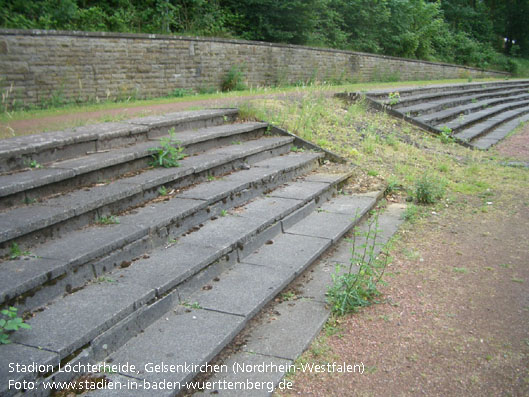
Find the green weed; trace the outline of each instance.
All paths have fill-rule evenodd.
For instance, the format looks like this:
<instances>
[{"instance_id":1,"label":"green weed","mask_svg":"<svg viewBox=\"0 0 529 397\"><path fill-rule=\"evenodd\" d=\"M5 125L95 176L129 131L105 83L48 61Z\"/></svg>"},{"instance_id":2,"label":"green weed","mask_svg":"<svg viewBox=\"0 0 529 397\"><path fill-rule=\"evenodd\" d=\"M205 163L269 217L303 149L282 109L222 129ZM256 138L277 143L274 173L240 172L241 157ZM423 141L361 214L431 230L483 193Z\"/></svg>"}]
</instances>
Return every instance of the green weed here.
<instances>
[{"instance_id":1,"label":"green weed","mask_svg":"<svg viewBox=\"0 0 529 397\"><path fill-rule=\"evenodd\" d=\"M19 246L16 242L15 242L11 244L10 248L10 252L9 256L10 260L15 260L23 256L30 256L31 252L27 250L28 251L22 251Z\"/></svg>"},{"instance_id":2,"label":"green weed","mask_svg":"<svg viewBox=\"0 0 529 397\"><path fill-rule=\"evenodd\" d=\"M415 184L415 198L418 203L425 204L432 204L436 202L444 196L446 183L442 180L432 175L428 174L424 174Z\"/></svg>"},{"instance_id":3,"label":"green weed","mask_svg":"<svg viewBox=\"0 0 529 397\"><path fill-rule=\"evenodd\" d=\"M30 325L25 323L23 319L17 315L18 308L13 307L8 308L0 311L0 344L7 344L11 343L10 339L10 335L20 329L31 329Z\"/></svg>"},{"instance_id":4,"label":"green weed","mask_svg":"<svg viewBox=\"0 0 529 397\"><path fill-rule=\"evenodd\" d=\"M166 196L168 191L167 192L167 188L165 186L161 186L160 188L159 186L158 192L160 196Z\"/></svg>"},{"instance_id":5,"label":"green weed","mask_svg":"<svg viewBox=\"0 0 529 397\"><path fill-rule=\"evenodd\" d=\"M348 313L355 312L361 307L368 306L375 302L375 298L380 295L377 285L382 282L382 277L387 266L389 258L388 253L384 254L384 260L376 259L375 250L378 231L378 213L370 221L368 225L368 230L364 233L353 233L350 264L347 273L342 273L340 264L333 275L333 284L328 288L327 295L333 314L338 315L344 315ZM356 242L357 236L362 236L366 241L357 247Z\"/></svg>"},{"instance_id":6,"label":"green weed","mask_svg":"<svg viewBox=\"0 0 529 397\"><path fill-rule=\"evenodd\" d=\"M392 106L398 104L400 101L400 96L399 92L392 92L388 94L388 103Z\"/></svg>"},{"instance_id":7,"label":"green weed","mask_svg":"<svg viewBox=\"0 0 529 397\"><path fill-rule=\"evenodd\" d=\"M114 215L109 215L111 216L102 216L98 218L97 217L96 223L102 225L119 224L120 222L118 217Z\"/></svg>"},{"instance_id":8,"label":"green weed","mask_svg":"<svg viewBox=\"0 0 529 397\"><path fill-rule=\"evenodd\" d=\"M242 69L236 66L232 66L228 71L224 77L221 83L221 89L223 92L234 91L241 91L246 89L247 87L244 81L244 74Z\"/></svg>"},{"instance_id":9,"label":"green weed","mask_svg":"<svg viewBox=\"0 0 529 397\"><path fill-rule=\"evenodd\" d=\"M160 146L156 148L149 148L150 153L151 151L152 161L148 164L155 167L162 167L166 168L175 167L179 167L180 165L179 161L185 157L185 153L183 153L184 148L180 146L179 142L175 136L174 126L169 132L169 136L163 137L160 140Z\"/></svg>"}]
</instances>

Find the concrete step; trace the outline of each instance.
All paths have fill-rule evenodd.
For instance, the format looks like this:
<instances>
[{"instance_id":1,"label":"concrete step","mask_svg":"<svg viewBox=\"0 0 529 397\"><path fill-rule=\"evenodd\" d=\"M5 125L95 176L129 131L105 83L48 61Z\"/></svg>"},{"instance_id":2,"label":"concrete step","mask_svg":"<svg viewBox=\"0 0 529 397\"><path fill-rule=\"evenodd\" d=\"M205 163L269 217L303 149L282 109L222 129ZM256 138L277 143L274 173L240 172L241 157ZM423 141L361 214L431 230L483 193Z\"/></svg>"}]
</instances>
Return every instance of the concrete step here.
<instances>
[{"instance_id":1,"label":"concrete step","mask_svg":"<svg viewBox=\"0 0 529 397\"><path fill-rule=\"evenodd\" d=\"M511 102L504 104L494 106L460 117L449 122L435 125L436 128L447 127L451 129L454 133L468 128L474 124L479 123L503 114L509 111L514 111L518 109L529 108L529 99L524 99Z\"/></svg>"},{"instance_id":2,"label":"concrete step","mask_svg":"<svg viewBox=\"0 0 529 397\"><path fill-rule=\"evenodd\" d=\"M213 181L203 183L181 192L177 192L172 196L136 209L119 217L119 224L112 224L104 226L95 226L72 231L63 237L40 245L31 250L31 255L17 260L6 260L0 264L0 272L3 276L0 280L0 304L8 302L23 309L30 309L44 304L52 298L81 286L88 280L102 276L107 271L130 261L135 257L154 247L166 244L168 239L176 237L226 210L238 205L301 174L308 172L316 166L321 154L307 152L305 153L291 153L257 162L247 170L240 170Z\"/></svg>"},{"instance_id":3,"label":"concrete step","mask_svg":"<svg viewBox=\"0 0 529 397\"><path fill-rule=\"evenodd\" d=\"M431 111L426 113L418 112L411 112L411 115L422 121L431 125L449 121L463 114L464 115L472 113L483 109L486 107L508 103L529 98L529 92L526 90L521 90L521 92L517 90L517 92L510 92L500 96L491 96L487 95L486 98L478 98L474 97L470 98L466 97L462 97L455 101L444 101L445 103L442 107L436 106L439 110ZM432 103L438 103L436 101Z\"/></svg>"},{"instance_id":4,"label":"concrete step","mask_svg":"<svg viewBox=\"0 0 529 397\"><path fill-rule=\"evenodd\" d=\"M176 131L191 130L223 124L236 118L238 114L238 109L211 109L207 110L190 111L154 116L133 119L121 122L114 122L83 126L61 131L11 138L0 141L0 172L5 172L27 168L32 161L42 164L84 156L88 152L97 152L144 141L164 135L173 127Z\"/></svg>"},{"instance_id":5,"label":"concrete step","mask_svg":"<svg viewBox=\"0 0 529 397\"><path fill-rule=\"evenodd\" d=\"M478 138L484 137L487 134L496 128L509 121L520 118L529 113L529 103L524 107L518 108L500 113L492 117L475 124L474 124L468 128L462 130L453 136L457 139L467 143ZM517 123L514 127L518 125Z\"/></svg>"},{"instance_id":6,"label":"concrete step","mask_svg":"<svg viewBox=\"0 0 529 397\"><path fill-rule=\"evenodd\" d=\"M34 204L6 210L0 213L0 253L8 253L10 245L15 242L21 247L31 247L48 239L59 237L71 231L95 221L99 218L111 214L117 214L132 207L140 205L159 196L159 188L163 186L168 189L179 189L204 180L209 176L220 174L239 168L243 164L251 164L271 156L289 152L293 137L266 137L234 145L218 147L180 161L181 166L176 168L154 168L130 177L122 178L108 184L103 184L75 191Z\"/></svg>"},{"instance_id":7,"label":"concrete step","mask_svg":"<svg viewBox=\"0 0 529 397\"><path fill-rule=\"evenodd\" d=\"M515 80L489 83L478 83L462 85L454 85L432 86L420 88L405 88L398 91L400 95L398 103L391 105L388 97L394 90L373 91L365 93L345 93L336 95L347 100L356 100L364 95L367 103L375 109L387 112L395 117L401 118L433 134L439 134L444 133L444 127L448 128L459 143L478 148L485 148L497 142L509 133L506 127L515 127L517 123L510 123L511 120L523 120L529 109L529 80ZM496 131L490 138L486 138L486 134L496 129ZM473 145L472 140L481 139L479 144Z\"/></svg>"},{"instance_id":8,"label":"concrete step","mask_svg":"<svg viewBox=\"0 0 529 397\"><path fill-rule=\"evenodd\" d=\"M147 141L115 149L106 150L67 160L53 162L42 168L8 174L0 175L0 209L32 202L36 200L42 200L45 196L119 177L146 168L152 159L151 150L159 145L159 138L151 138ZM226 124L218 126L193 130L186 130L176 133L175 137L185 149L184 153L191 155L234 142L239 142L257 138L263 135L267 127L267 123L243 123L239 124Z\"/></svg>"},{"instance_id":9,"label":"concrete step","mask_svg":"<svg viewBox=\"0 0 529 397\"><path fill-rule=\"evenodd\" d=\"M283 232L220 274L215 280L205 283L203 287L189 297L188 301L193 303L192 307L175 306L165 315L131 339L106 359L116 363L129 362L139 370L134 373L124 371L108 376L112 380L119 380L126 376L133 381L146 385L160 384L164 382L176 385L175 389L156 392L161 396L173 396L183 389L183 385L197 375L199 366L211 361L240 331L251 318L297 276L315 261L345 233L349 230L376 204L379 193L361 195L338 196L290 227L283 228ZM195 368L172 373L149 373L149 362L163 362L178 368L186 363L197 364ZM146 395L144 389L137 393L130 390L122 390L116 396ZM90 394L92 396L111 396L113 392L105 390Z\"/></svg>"},{"instance_id":10,"label":"concrete step","mask_svg":"<svg viewBox=\"0 0 529 397\"><path fill-rule=\"evenodd\" d=\"M283 228L306 215L308 211L337 192L338 186L348 178L349 174L329 175L316 173L287 184L223 216L207 221L200 227L163 248L156 249L147 256L143 255L99 279L87 284L82 288L55 300L27 321L33 328L14 335L9 356L31 357L41 350L52 354L45 357L50 363L65 359L71 363L98 360L114 352L126 352L128 339L145 328L155 330L166 318L175 316L174 310L183 315L182 319L194 319L181 304L181 299L197 299L205 280L209 281L230 265L248 267L248 263L236 262L240 259L251 257L245 252L252 252L282 232ZM199 316L212 325L203 331L209 342L205 342L199 335L193 344L200 341L215 351L223 346L217 342L221 336L231 336L235 329L245 323L240 317L201 310ZM349 219L366 211L376 201L374 196L356 197L354 203L339 195L336 203L324 208L334 222L341 213L340 222L336 222L330 238L341 233L338 229L346 227L345 218ZM196 332L191 324L186 320L183 333L173 341L187 349L191 347L184 335ZM150 341L158 344L158 350L169 348L162 343L167 334ZM2 355L0 368L8 367ZM4 381L8 374L2 374L2 387L8 383ZM56 372L52 378L64 376ZM172 328L172 337L177 328ZM147 329L136 338L147 333Z\"/></svg>"},{"instance_id":11,"label":"concrete step","mask_svg":"<svg viewBox=\"0 0 529 397\"><path fill-rule=\"evenodd\" d=\"M529 121L529 114L524 114L500 125L485 135L474 140L470 143L473 147L478 149L485 150L489 148L497 143L504 138L511 132L515 129L522 123Z\"/></svg>"},{"instance_id":12,"label":"concrete step","mask_svg":"<svg viewBox=\"0 0 529 397\"><path fill-rule=\"evenodd\" d=\"M400 99L398 103L391 105L389 99L385 100L384 103L391 106L394 110L408 109L407 112L413 106L425 103L426 102L434 101L444 99L455 99L459 98L463 95L468 96L474 96L486 94L491 95L505 91L505 86L497 86L499 87L489 88L475 87L464 91L458 90L449 90L439 93L417 94L408 96ZM509 87L510 90L520 90L529 88L529 83L514 85Z\"/></svg>"},{"instance_id":13,"label":"concrete step","mask_svg":"<svg viewBox=\"0 0 529 397\"><path fill-rule=\"evenodd\" d=\"M215 395L225 397L250 395L255 396L271 396L281 380L289 371L296 360L319 334L330 314L330 310L326 304L326 294L328 287L332 285L332 278L338 264L348 269L351 256L351 239L342 239L333 249L331 253L318 261L299 276L289 285L288 289L296 291L296 296L292 299L285 299L273 304L266 312L261 314L257 322L244 330L245 342L235 353L223 352L227 357L220 363L227 366L228 371L215 373L208 379L209 388L194 395L200 397ZM374 252L376 256L398 229L403 220L402 215L406 207L401 204L391 204L378 216L378 226L380 230ZM276 369L266 372L252 371L235 373L233 369L248 366L260 365ZM258 383L267 386L261 390L248 391L241 387ZM367 220L357 227L358 233L368 232ZM356 237L357 248L366 242L362 235ZM237 381L240 388L229 390L226 386L230 381L233 386ZM346 364L353 366L359 363L352 360Z\"/></svg>"},{"instance_id":14,"label":"concrete step","mask_svg":"<svg viewBox=\"0 0 529 397\"><path fill-rule=\"evenodd\" d=\"M501 80L503 81L483 82L456 84L434 85L419 87L402 87L398 89L394 89L374 90L366 93L372 98L378 101L387 100L389 94L397 91L403 100L412 99L425 98L439 96L447 93L452 94L458 93L461 95L465 95L469 92L489 90L496 90L509 89L516 86L524 86L529 85L529 80Z\"/></svg>"}]
</instances>

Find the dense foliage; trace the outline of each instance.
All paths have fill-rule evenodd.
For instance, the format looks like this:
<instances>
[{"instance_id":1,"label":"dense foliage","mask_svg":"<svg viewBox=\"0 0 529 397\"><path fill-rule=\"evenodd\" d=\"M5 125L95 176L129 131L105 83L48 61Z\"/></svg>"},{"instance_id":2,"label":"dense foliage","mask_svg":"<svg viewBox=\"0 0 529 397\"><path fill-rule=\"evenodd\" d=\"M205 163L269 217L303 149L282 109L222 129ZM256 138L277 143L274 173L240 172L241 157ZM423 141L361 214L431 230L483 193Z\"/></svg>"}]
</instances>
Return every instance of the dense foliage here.
<instances>
[{"instance_id":1,"label":"dense foliage","mask_svg":"<svg viewBox=\"0 0 529 397\"><path fill-rule=\"evenodd\" d=\"M484 67L495 67L512 71L516 64L504 55L529 57L529 0L0 0L0 26L7 28L30 28L72 30L186 34L229 37L276 42L322 46L371 52L397 56L453 62Z\"/></svg>"}]
</instances>

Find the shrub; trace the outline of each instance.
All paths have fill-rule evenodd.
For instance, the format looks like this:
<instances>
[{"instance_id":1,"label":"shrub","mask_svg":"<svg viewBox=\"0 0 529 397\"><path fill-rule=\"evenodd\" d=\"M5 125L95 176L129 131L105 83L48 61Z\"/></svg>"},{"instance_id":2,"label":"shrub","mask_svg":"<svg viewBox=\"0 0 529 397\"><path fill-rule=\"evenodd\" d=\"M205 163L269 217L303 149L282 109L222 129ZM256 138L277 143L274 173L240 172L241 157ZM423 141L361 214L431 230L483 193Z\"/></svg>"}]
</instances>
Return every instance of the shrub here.
<instances>
[{"instance_id":1,"label":"shrub","mask_svg":"<svg viewBox=\"0 0 529 397\"><path fill-rule=\"evenodd\" d=\"M436 202L444 196L445 192L445 187L446 183L441 179L434 176L428 174L424 174L415 184L415 197L418 203L427 204L432 204Z\"/></svg>"},{"instance_id":2,"label":"shrub","mask_svg":"<svg viewBox=\"0 0 529 397\"><path fill-rule=\"evenodd\" d=\"M221 90L224 92L236 90L235 91L245 90L247 88L244 82L244 75L243 70L236 66L232 66L224 77L221 84Z\"/></svg>"}]
</instances>

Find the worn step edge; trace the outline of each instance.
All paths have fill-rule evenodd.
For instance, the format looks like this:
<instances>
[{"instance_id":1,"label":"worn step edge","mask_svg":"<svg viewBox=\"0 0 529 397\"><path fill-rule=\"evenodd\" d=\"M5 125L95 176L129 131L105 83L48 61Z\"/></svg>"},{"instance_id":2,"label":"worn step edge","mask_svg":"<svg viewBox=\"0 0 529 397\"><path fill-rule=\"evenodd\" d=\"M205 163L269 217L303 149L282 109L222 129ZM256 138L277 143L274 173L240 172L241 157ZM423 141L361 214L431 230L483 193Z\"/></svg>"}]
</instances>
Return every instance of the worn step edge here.
<instances>
[{"instance_id":1,"label":"worn step edge","mask_svg":"<svg viewBox=\"0 0 529 397\"><path fill-rule=\"evenodd\" d=\"M502 114L512 110L528 107L529 105L529 100L523 100L519 101L513 102L507 104L499 105L476 112L464 117L461 121L457 119L442 125L451 128L452 132L455 133L464 129L466 129L478 123ZM441 128L439 124L434 126L437 128Z\"/></svg>"},{"instance_id":2,"label":"worn step edge","mask_svg":"<svg viewBox=\"0 0 529 397\"><path fill-rule=\"evenodd\" d=\"M458 89L464 91L467 89L474 89L478 87L485 88L501 87L506 88L516 85L523 84L529 84L529 80L525 79L521 79L517 80L513 80L505 81L506 80L487 82L480 82L457 84L447 84L419 86L415 87L411 86L405 87L400 87L397 91L403 95L413 94L418 92L429 93L441 92L447 89ZM392 92L395 92L395 89L385 89L383 90L374 90L368 91L370 95L374 97L385 96Z\"/></svg>"},{"instance_id":3,"label":"worn step edge","mask_svg":"<svg viewBox=\"0 0 529 397\"><path fill-rule=\"evenodd\" d=\"M115 317L115 319L119 319L119 321L131 316L131 314L149 302L149 298L152 298L156 292L148 287L137 285L136 289L140 289L146 292L140 292L139 297L134 299L136 300L130 303L134 303L132 308L129 303L125 305L130 308L127 310L123 309L120 311L120 315ZM97 331L89 331L83 330L85 333L85 335L75 335L78 339L77 343L71 344L67 348L65 347L60 349L59 353L61 357L66 357L69 353L73 352L84 345L92 340L94 332L102 332L103 328L109 329L113 324L110 324L108 319L106 320L101 320L99 321L104 321L103 325L94 325ZM40 342L33 337L27 337L28 340L22 336L17 336L18 340L14 341L18 343L27 346L39 347L44 349L50 351L54 351L52 347L50 350L50 346L46 344L49 338L50 337L45 337L45 342L41 344ZM241 241L245 240L245 236L241 238L237 238L237 241L232 241L226 249L221 249L217 254L209 258L208 257L208 261L216 260L230 252L233 252L234 250L241 249L240 244ZM331 190L336 191L338 181L339 182L343 182L348 175L342 175L335 178L335 183L329 183L327 187L319 192L320 195L324 195ZM162 305L166 305L163 300L164 294L167 298L167 296L171 295L170 299L174 299L174 298L179 296L178 291L173 291L172 294L166 295L169 291L165 291L158 292L158 296L163 298L155 304ZM97 304L97 298L102 295L97 294L94 296L94 300L90 300L90 305L94 305L97 306L96 310L100 310L101 306ZM281 219L277 219L273 218L264 223L273 227L274 222L281 222ZM125 289L131 290L134 284L125 282L125 284L121 284L122 286L125 285ZM304 201L301 201L300 203L293 205L292 210L300 208ZM270 228L259 231L264 225L254 230L259 234L267 230L270 230ZM55 316L53 317L59 321L63 320L68 321L65 317L59 316ZM92 285L92 289L98 292L98 286L101 290L100 284ZM255 243L251 243L250 241L246 241L246 245L255 246ZM270 238L270 234L265 232L264 238ZM72 295L64 299L75 299L75 295ZM310 199L314 199L313 195L311 195L304 200L306 201ZM289 211L284 214L283 218L292 212L293 211ZM87 295L87 289L85 289L80 292ZM261 240L260 244L264 244L263 236L261 236ZM128 268L127 269L123 269L117 272L126 272ZM251 214L247 214L248 219L252 218ZM87 313L81 311L80 316L81 316ZM185 279L186 275L182 275L182 281ZM109 297L104 297L102 302L106 300ZM57 326L51 328L53 333L53 329L57 329ZM35 326L34 329L27 332L35 332ZM35 320L29 320L30 323L35 322ZM82 297L82 301L84 302L87 300ZM51 329L48 327L44 327L49 331ZM150 318L152 318L152 313L149 313ZM305 183L318 183L320 182L311 182ZM62 327L58 327L59 329L63 329ZM262 199L265 200L271 200L269 199ZM90 286L86 287L90 289ZM274 199L272 196L272 200ZM111 288L109 287L107 290Z\"/></svg>"},{"instance_id":4,"label":"worn step edge","mask_svg":"<svg viewBox=\"0 0 529 397\"><path fill-rule=\"evenodd\" d=\"M398 104L392 105L395 109L399 109L404 107L409 108L414 105L421 104L425 102L429 102L433 100L440 99L459 98L463 93L466 95L478 95L486 93L491 94L497 92L501 92L504 88L500 86L499 88L489 89L475 89L462 92L457 91L453 91L440 94L430 94L405 97L399 100ZM520 87L522 88L529 87L529 84L523 84L525 85L516 86L516 88ZM390 100L386 100L382 102L387 105L390 105Z\"/></svg>"},{"instance_id":5,"label":"worn step edge","mask_svg":"<svg viewBox=\"0 0 529 397\"><path fill-rule=\"evenodd\" d=\"M481 85L477 85L470 87L465 87L468 89L457 89L458 87L452 87L448 86L446 90L437 90L433 92L422 92L419 90L414 91L412 90L403 92L403 91L396 89L387 93L385 98L381 95L375 94L375 95L369 92L366 94L374 99L383 103L389 106L389 99L386 97L390 93L395 91L399 92L399 103L395 105L395 107L408 106L437 98L447 98L470 94L491 93L503 90L507 88L513 88L521 87L523 88L529 86L529 81L524 81L523 83L515 84L508 86L502 85L498 85L491 87L482 87ZM407 95L408 92L411 95Z\"/></svg>"},{"instance_id":6,"label":"worn step edge","mask_svg":"<svg viewBox=\"0 0 529 397\"><path fill-rule=\"evenodd\" d=\"M120 177L125 174L147 168L152 155L151 149L157 147L159 143L158 139L154 141L143 142L134 145L91 154L71 159L53 163L44 168L28 170L13 174L0 176L0 209L18 205L40 199L44 196L61 192L70 189L88 185L102 180ZM246 123L242 124L225 124L204 129L179 132L176 136L187 155L193 155L220 146L229 145L231 141L255 139L263 135L267 126L267 123Z\"/></svg>"},{"instance_id":7,"label":"worn step edge","mask_svg":"<svg viewBox=\"0 0 529 397\"><path fill-rule=\"evenodd\" d=\"M492 130L487 134L474 140L470 143L473 147L482 150L486 150L497 143L501 140L505 138L511 132L517 128L520 124L529 121L529 114L525 114L500 125Z\"/></svg>"},{"instance_id":8,"label":"worn step edge","mask_svg":"<svg viewBox=\"0 0 529 397\"><path fill-rule=\"evenodd\" d=\"M497 98L508 98L512 96L527 93L527 89L522 89L520 90L511 90L503 91L493 94L488 94L467 96L463 96L456 99L452 98L450 99L428 102L413 106L410 107L400 108L400 111L414 117L419 117L452 108L458 106L471 103L474 100L491 100Z\"/></svg>"},{"instance_id":9,"label":"worn step edge","mask_svg":"<svg viewBox=\"0 0 529 397\"><path fill-rule=\"evenodd\" d=\"M4 262L3 270L16 271L15 280L4 277L4 285L0 294L0 301L18 305L25 309L43 304L53 296L76 287L91 278L100 276L110 269L130 260L141 253L166 242L171 237L183 233L210 218L261 193L313 169L322 155L311 153L290 153L284 156L260 161L253 167L256 171L248 170L251 180L236 181L240 174L233 174L227 177L228 181L235 180L235 186L227 186L225 191L218 191L211 195L207 194L193 196L189 193L201 188L206 185L200 185L174 197L174 205L183 207L178 211L171 209L171 215L167 217L167 205L172 206L171 200L142 208L120 218L121 224L94 229L87 229L73 232L62 241L50 243L33 252L39 258ZM82 247L72 254L67 255L61 247L68 248L78 239L92 241L87 250ZM257 173L257 177L251 177Z\"/></svg>"},{"instance_id":10,"label":"worn step edge","mask_svg":"<svg viewBox=\"0 0 529 397\"><path fill-rule=\"evenodd\" d=\"M478 112L483 110L487 107L499 105L526 99L529 99L529 93L526 93L514 96L497 98L471 103L463 106L457 106L445 109L441 111L429 114L425 116L414 116L426 123L433 125L438 125L442 123L446 123L462 115L466 116L466 115Z\"/></svg>"},{"instance_id":11,"label":"worn step edge","mask_svg":"<svg viewBox=\"0 0 529 397\"><path fill-rule=\"evenodd\" d=\"M78 190L34 205L15 208L0 213L0 221L4 226L0 234L0 254L7 253L10 244L15 240L20 247L29 247L52 237L59 237L65 233L96 221L98 217L123 211L131 207L140 205L158 196L158 187L175 188L183 188L206 177L205 173L218 173L221 168L236 168L229 165L239 161L253 163L270 154L286 154L293 139L286 137L268 137L242 143L241 145L225 146L182 160L181 167L165 169L155 168L134 176L120 179L107 185ZM69 222L74 226L68 228Z\"/></svg>"},{"instance_id":12,"label":"worn step edge","mask_svg":"<svg viewBox=\"0 0 529 397\"><path fill-rule=\"evenodd\" d=\"M471 143L472 141L485 135L502 124L511 120L522 116L529 113L529 106L524 108L511 110L501 113L496 116L475 124L466 129L465 129L454 135L454 136L458 141L466 143Z\"/></svg>"},{"instance_id":13,"label":"worn step edge","mask_svg":"<svg viewBox=\"0 0 529 397\"><path fill-rule=\"evenodd\" d=\"M331 210L325 212L328 216L337 215L348 218L348 222L337 226L328 238L314 237L292 234L287 227L284 232L275 238L276 244L262 246L262 249L273 250L281 239L290 239L295 238L313 241L320 240L320 245L311 247L308 251L302 251L301 257L292 252L298 252L298 246L291 244L285 245L294 251L283 256L290 258L296 257L299 261L294 267L287 269L278 268L271 265L268 271L265 265L255 265L251 255L227 271L238 271L243 266L252 266L256 270L264 273L277 271L277 280L273 278L267 281L277 281L263 296L259 296L257 302L251 302L244 315L232 313L228 311L210 307L198 309L188 309L192 315L207 312L203 315L221 315L240 320L239 322L232 324L230 338L221 337L213 348L209 346L200 355L200 362L193 361L196 355L194 347L198 350L203 346L191 346L190 350L185 357L180 354L175 355L179 360L200 365L214 358L233 338L250 319L293 280L296 276L300 274L315 261L341 236L353 227L376 203L381 196L381 192L374 195L363 195L366 200L361 211L345 213L340 206L333 207L332 203L325 203L322 208L328 205ZM147 345L158 350L154 352L150 351L149 360L158 361L161 357L163 346L167 346L163 338L170 332L158 333L156 346L151 343L151 335L154 330L166 328L165 321L175 321L169 317L159 319L135 338L126 343L117 351L108 357L114 362L126 362L135 363L139 358L137 351L144 355ZM184 376L175 375L167 381L185 382L191 380L197 372L192 370ZM144 379L160 381L159 376L154 378L150 375L131 375L140 381ZM196 298L200 306L202 301L195 294L189 298L192 303ZM199 290L198 296L205 295L211 290ZM201 328L192 330L199 337ZM221 284L224 277L228 277L224 273L219 276ZM262 253L263 259L271 256ZM306 219L319 212L312 212ZM186 343L196 343L193 339ZM107 395L103 392L94 395ZM336 208L337 212L332 212L332 208ZM254 277L249 272L247 277ZM179 347L173 343L175 349ZM353 195L357 198L362 195ZM344 197L339 196L338 200ZM259 250L256 255L259 256Z\"/></svg>"},{"instance_id":14,"label":"worn step edge","mask_svg":"<svg viewBox=\"0 0 529 397\"><path fill-rule=\"evenodd\" d=\"M174 126L175 130L199 128L216 125L235 120L238 114L238 109L213 109L211 110L191 111L168 114L161 116L150 116L121 122L105 123L74 128L68 130L11 138L0 141L0 172L11 171L27 167L29 162L34 161L44 164L61 159L73 158L88 152L95 152L115 147L123 146L165 134Z\"/></svg>"}]
</instances>

